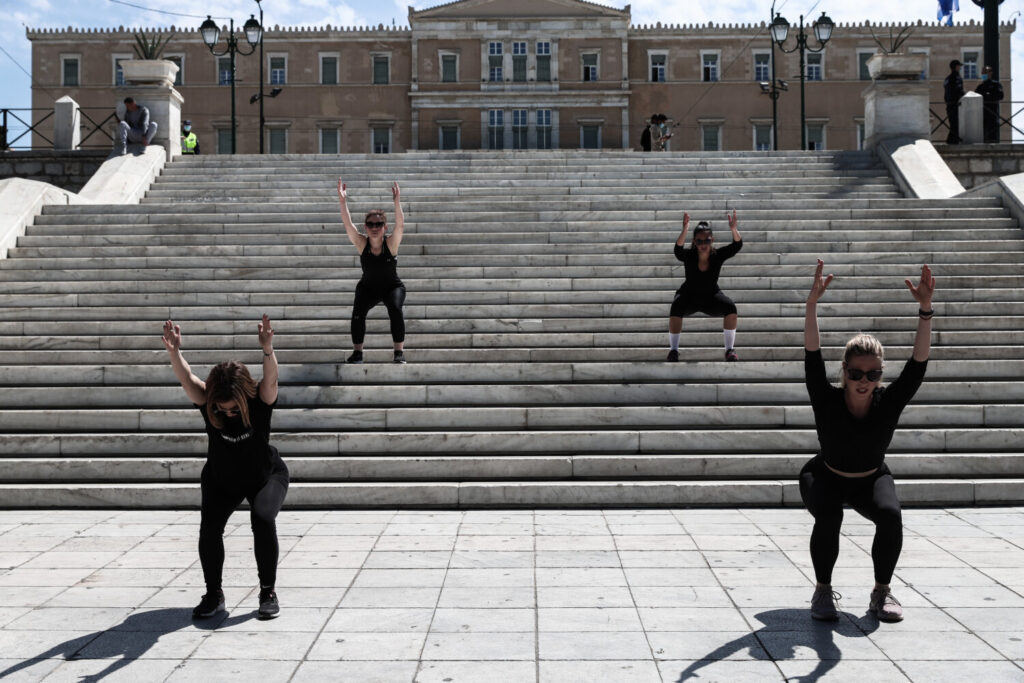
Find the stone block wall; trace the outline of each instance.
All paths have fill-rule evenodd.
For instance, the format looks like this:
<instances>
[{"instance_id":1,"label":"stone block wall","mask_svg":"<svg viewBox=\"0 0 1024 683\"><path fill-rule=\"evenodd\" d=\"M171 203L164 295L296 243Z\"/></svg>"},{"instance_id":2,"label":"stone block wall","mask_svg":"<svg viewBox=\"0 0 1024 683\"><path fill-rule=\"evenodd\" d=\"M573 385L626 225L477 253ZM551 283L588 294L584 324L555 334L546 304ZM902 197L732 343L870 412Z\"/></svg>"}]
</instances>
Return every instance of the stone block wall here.
<instances>
[{"instance_id":1,"label":"stone block wall","mask_svg":"<svg viewBox=\"0 0 1024 683\"><path fill-rule=\"evenodd\" d=\"M62 189L77 193L89 180L110 154L109 150L87 150L65 151L41 150L39 151L11 151L0 153L0 180L15 177L50 183Z\"/></svg>"},{"instance_id":2,"label":"stone block wall","mask_svg":"<svg viewBox=\"0 0 1024 683\"><path fill-rule=\"evenodd\" d=\"M1024 144L1000 144L964 145L961 146L936 145L936 149L964 187L970 189L995 180L1002 176L1020 173L1024 173Z\"/></svg>"}]
</instances>

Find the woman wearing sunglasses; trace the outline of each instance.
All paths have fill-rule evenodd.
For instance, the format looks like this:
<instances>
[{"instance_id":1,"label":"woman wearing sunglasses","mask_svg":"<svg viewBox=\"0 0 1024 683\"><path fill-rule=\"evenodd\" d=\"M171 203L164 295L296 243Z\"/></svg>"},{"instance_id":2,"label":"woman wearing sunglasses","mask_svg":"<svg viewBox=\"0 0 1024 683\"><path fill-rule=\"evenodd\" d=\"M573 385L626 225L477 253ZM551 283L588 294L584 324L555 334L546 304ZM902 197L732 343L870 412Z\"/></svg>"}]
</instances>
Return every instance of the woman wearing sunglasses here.
<instances>
[{"instance_id":1,"label":"woman wearing sunglasses","mask_svg":"<svg viewBox=\"0 0 1024 683\"><path fill-rule=\"evenodd\" d=\"M392 186L396 224L390 235L386 234L386 216L382 210L373 210L366 214L364 222L366 235L361 234L353 224L347 203L346 185L339 178L338 189L341 215L348 237L359 253L362 272L362 277L356 287L351 320L351 332L354 350L345 362L352 363L362 363L367 313L376 305L383 302L388 312L394 351L394 363L405 363L404 349L405 329L404 317L402 308L406 297L406 288L397 275L397 255L404 231L404 216L400 202L400 191L397 182Z\"/></svg>"},{"instance_id":2,"label":"woman wearing sunglasses","mask_svg":"<svg viewBox=\"0 0 1024 683\"><path fill-rule=\"evenodd\" d=\"M810 550L817 582L810 611L813 619L835 621L838 617L830 576L838 556L844 502L876 525L872 551L875 584L869 599L869 610L881 621L900 621L903 617L901 604L893 597L889 586L902 546L901 510L892 474L883 460L901 413L923 381L930 349L932 304L935 281L928 266L923 264L918 285L904 281L919 306L919 318L912 355L896 380L884 388L879 385L883 371L883 347L875 337L861 333L846 343L838 389L828 381L820 347L816 306L834 277L823 277L823 262L818 259L813 285L806 302L805 331L805 375L821 451L804 466L798 478L803 502L814 518Z\"/></svg>"},{"instance_id":3,"label":"woman wearing sunglasses","mask_svg":"<svg viewBox=\"0 0 1024 683\"><path fill-rule=\"evenodd\" d=\"M172 368L186 394L202 414L208 438L207 460L201 472L201 516L198 548L207 591L193 611L193 618L211 617L225 608L222 580L224 557L223 533L229 517L243 500L248 501L260 587L258 616L262 619L275 618L280 612L275 586L279 550L275 520L282 506L289 484L289 473L276 448L269 444L271 416L278 394L278 366L272 345L274 333L268 315L257 325L259 344L263 352L263 377L259 383L254 380L245 365L237 361L222 362L213 368L204 382L193 373L181 353L181 328L168 319L163 325L163 342L170 356Z\"/></svg>"},{"instance_id":4,"label":"woman wearing sunglasses","mask_svg":"<svg viewBox=\"0 0 1024 683\"><path fill-rule=\"evenodd\" d=\"M732 243L720 249L713 248L713 235L710 225L704 221L699 222L695 230L690 248L684 248L690 217L684 212L683 229L675 244L675 257L684 263L685 280L677 291L671 306L669 322L670 349L666 361L677 362L679 358L678 348L683 318L698 311L710 316L722 317L725 352L725 361L737 361L738 357L734 350L737 321L737 309L733 301L720 290L718 280L723 263L742 249L742 239L738 231L738 223L735 210L727 217L732 237Z\"/></svg>"}]
</instances>

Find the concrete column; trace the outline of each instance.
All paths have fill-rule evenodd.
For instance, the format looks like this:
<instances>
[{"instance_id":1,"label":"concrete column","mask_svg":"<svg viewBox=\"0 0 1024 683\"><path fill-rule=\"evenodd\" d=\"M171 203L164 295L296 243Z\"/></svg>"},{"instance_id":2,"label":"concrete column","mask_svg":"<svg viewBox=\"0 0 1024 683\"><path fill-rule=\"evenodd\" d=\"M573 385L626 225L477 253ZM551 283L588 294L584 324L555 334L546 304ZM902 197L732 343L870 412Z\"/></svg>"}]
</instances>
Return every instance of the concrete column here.
<instances>
[{"instance_id":1,"label":"concrete column","mask_svg":"<svg viewBox=\"0 0 1024 683\"><path fill-rule=\"evenodd\" d=\"M983 143L983 97L975 92L967 92L960 101L959 129L959 135L963 142L969 144Z\"/></svg>"},{"instance_id":2,"label":"concrete column","mask_svg":"<svg viewBox=\"0 0 1024 683\"><path fill-rule=\"evenodd\" d=\"M54 150L74 150L79 148L81 140L80 119L80 109L78 103L69 96L63 96L55 103Z\"/></svg>"},{"instance_id":3,"label":"concrete column","mask_svg":"<svg viewBox=\"0 0 1024 683\"><path fill-rule=\"evenodd\" d=\"M414 151L419 150L419 109L412 109L411 132L410 149Z\"/></svg>"},{"instance_id":4,"label":"concrete column","mask_svg":"<svg viewBox=\"0 0 1024 683\"><path fill-rule=\"evenodd\" d=\"M928 139L930 135L929 104L929 87L927 82L919 81L895 80L876 80L862 92L865 102L865 149L872 149L881 141L889 138L904 137L915 139Z\"/></svg>"},{"instance_id":5,"label":"concrete column","mask_svg":"<svg viewBox=\"0 0 1024 683\"><path fill-rule=\"evenodd\" d=\"M630 124L629 118L628 107L622 107L621 112L622 131L621 136L623 149L627 150L631 149L630 142L630 132L629 128Z\"/></svg>"}]
</instances>

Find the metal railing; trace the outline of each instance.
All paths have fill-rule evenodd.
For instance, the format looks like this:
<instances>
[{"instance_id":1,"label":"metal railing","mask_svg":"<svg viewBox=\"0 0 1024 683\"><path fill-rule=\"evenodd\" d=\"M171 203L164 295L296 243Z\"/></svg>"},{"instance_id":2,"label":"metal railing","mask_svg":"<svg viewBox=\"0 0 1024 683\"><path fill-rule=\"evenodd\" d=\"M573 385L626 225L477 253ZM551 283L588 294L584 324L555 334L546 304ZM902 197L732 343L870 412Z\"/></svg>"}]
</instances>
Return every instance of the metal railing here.
<instances>
[{"instance_id":1,"label":"metal railing","mask_svg":"<svg viewBox=\"0 0 1024 683\"><path fill-rule=\"evenodd\" d=\"M31 150L39 146L33 145L32 133L51 147L53 146L52 131L43 132L41 126L52 118L55 113L53 108L0 108L0 151L15 150ZM117 122L116 111L108 107L80 107L79 111L82 121L80 125L82 136L78 149L111 147L113 140L111 132L104 128L110 121ZM86 144L96 133L100 133L93 144Z\"/></svg>"},{"instance_id":2,"label":"metal railing","mask_svg":"<svg viewBox=\"0 0 1024 683\"><path fill-rule=\"evenodd\" d=\"M1020 124L1024 126L1024 101L1001 101L997 110L1000 121L1000 129L1007 126L1018 134L1024 137L1024 131L1014 122L1015 118ZM931 138L933 142L944 142L949 130L948 118L945 114L945 101L934 101L929 103L930 108ZM1009 117L1002 116L1002 105L1010 105L1011 113ZM1016 107L1016 111L1012 111Z\"/></svg>"}]
</instances>

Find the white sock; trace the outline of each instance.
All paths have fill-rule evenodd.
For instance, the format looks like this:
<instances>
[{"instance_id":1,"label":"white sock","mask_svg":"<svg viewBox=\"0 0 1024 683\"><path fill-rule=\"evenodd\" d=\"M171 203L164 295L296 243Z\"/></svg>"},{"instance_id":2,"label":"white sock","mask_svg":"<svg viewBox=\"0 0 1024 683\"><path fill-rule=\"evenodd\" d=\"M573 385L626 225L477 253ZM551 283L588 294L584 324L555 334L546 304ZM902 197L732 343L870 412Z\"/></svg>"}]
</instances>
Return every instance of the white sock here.
<instances>
[{"instance_id":1,"label":"white sock","mask_svg":"<svg viewBox=\"0 0 1024 683\"><path fill-rule=\"evenodd\" d=\"M670 333L669 335L670 345L671 350L677 350L679 345L680 333Z\"/></svg>"},{"instance_id":2,"label":"white sock","mask_svg":"<svg viewBox=\"0 0 1024 683\"><path fill-rule=\"evenodd\" d=\"M734 328L733 330L723 329L724 341L726 350L734 349L735 338L736 334L736 330Z\"/></svg>"}]
</instances>

